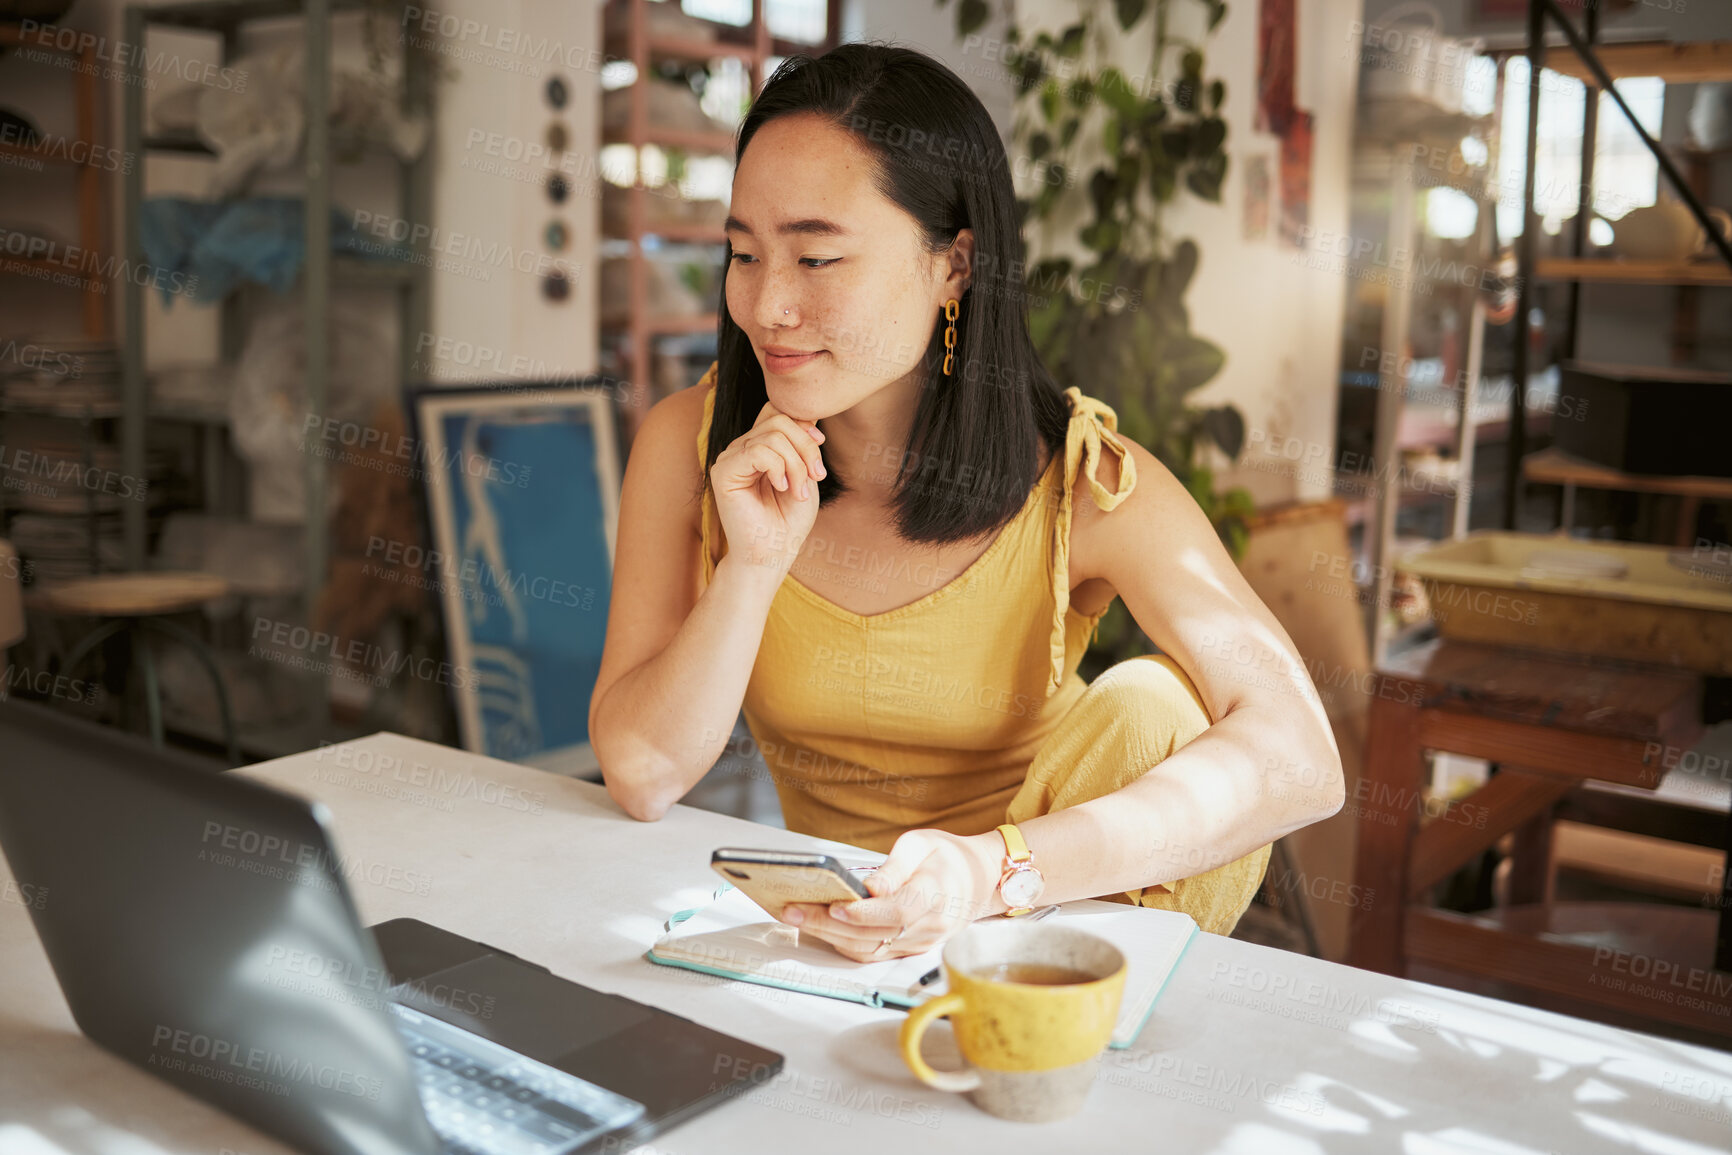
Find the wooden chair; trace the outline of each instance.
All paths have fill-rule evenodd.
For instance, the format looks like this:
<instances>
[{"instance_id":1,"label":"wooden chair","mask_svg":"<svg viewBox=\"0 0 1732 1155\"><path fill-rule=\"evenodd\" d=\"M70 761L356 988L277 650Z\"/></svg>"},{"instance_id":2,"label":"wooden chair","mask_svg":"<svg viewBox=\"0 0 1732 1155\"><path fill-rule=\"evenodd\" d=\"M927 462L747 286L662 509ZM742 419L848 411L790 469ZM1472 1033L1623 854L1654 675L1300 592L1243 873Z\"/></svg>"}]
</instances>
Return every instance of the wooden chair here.
<instances>
[{"instance_id":1,"label":"wooden chair","mask_svg":"<svg viewBox=\"0 0 1732 1155\"><path fill-rule=\"evenodd\" d=\"M142 678L151 741L160 748L165 742L160 688L155 660L144 634L153 631L185 644L209 675L215 694L230 765L240 765L241 759L236 731L223 677L207 647L196 634L170 619L174 615L197 609L231 592L226 578L198 572L142 572L99 575L56 583L33 594L32 607L44 613L99 618L99 624L74 645L62 666L62 673L70 674L102 644L117 635L127 635Z\"/></svg>"},{"instance_id":2,"label":"wooden chair","mask_svg":"<svg viewBox=\"0 0 1732 1155\"><path fill-rule=\"evenodd\" d=\"M1571 820L1727 847L1732 828L1725 815L1671 814L1666 802L1578 789L1587 782L1609 782L1650 794L1672 762L1701 737L1702 678L1677 668L1632 666L1439 640L1378 667L1374 681L1365 776L1346 801L1359 825L1354 882L1377 898L1353 911L1349 964L1400 976L1416 962L1633 1015L1732 1036L1732 883L1724 882L1717 909L1633 903L1556 903L1551 899L1551 821L1561 811ZM1471 915L1436 909L1425 900L1431 889L1513 831L1514 841L1507 906ZM1430 748L1485 759L1498 771L1468 798L1449 802L1427 800L1424 752Z\"/></svg>"}]
</instances>

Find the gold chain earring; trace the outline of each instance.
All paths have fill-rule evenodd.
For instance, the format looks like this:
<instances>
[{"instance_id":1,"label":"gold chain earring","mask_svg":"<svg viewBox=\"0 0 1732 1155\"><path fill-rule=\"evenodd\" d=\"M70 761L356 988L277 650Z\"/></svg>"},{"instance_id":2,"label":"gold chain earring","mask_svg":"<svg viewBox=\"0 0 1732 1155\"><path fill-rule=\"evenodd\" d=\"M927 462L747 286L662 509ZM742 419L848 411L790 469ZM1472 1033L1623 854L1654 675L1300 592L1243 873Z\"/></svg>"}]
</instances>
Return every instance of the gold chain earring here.
<instances>
[{"instance_id":1,"label":"gold chain earring","mask_svg":"<svg viewBox=\"0 0 1732 1155\"><path fill-rule=\"evenodd\" d=\"M954 361L956 341L956 320L959 308L959 299L951 299L945 303L944 314L948 322L944 337L944 343L946 352L942 370L944 375L949 376L952 372Z\"/></svg>"}]
</instances>

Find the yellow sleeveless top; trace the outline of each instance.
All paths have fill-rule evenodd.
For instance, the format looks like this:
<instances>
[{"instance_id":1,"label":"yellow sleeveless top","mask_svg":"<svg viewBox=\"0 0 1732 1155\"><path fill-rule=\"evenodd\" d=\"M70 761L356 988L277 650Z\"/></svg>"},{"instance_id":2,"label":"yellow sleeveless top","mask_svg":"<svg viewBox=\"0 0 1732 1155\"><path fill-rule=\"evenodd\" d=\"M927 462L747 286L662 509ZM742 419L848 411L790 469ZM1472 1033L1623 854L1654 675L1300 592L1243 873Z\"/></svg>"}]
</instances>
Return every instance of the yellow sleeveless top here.
<instances>
[{"instance_id":1,"label":"yellow sleeveless top","mask_svg":"<svg viewBox=\"0 0 1732 1155\"><path fill-rule=\"evenodd\" d=\"M986 832L1000 824L1039 747L1086 688L1076 669L1105 609L1087 616L1070 607L1069 534L1075 478L1081 467L1096 505L1110 512L1135 488L1135 463L1116 434L1116 413L1073 387L1065 391L1073 410L1062 457L1055 453L1021 509L974 562L954 579L905 606L866 616L844 609L787 575L773 600L743 703L744 718L774 780L788 829L887 852L900 832L917 827L939 828L962 836ZM707 482L701 500L701 574L706 587L727 544ZM712 417L716 364L697 383L706 393L696 445L702 469ZM1111 492L1095 478L1103 447L1119 456L1118 489Z\"/></svg>"}]
</instances>

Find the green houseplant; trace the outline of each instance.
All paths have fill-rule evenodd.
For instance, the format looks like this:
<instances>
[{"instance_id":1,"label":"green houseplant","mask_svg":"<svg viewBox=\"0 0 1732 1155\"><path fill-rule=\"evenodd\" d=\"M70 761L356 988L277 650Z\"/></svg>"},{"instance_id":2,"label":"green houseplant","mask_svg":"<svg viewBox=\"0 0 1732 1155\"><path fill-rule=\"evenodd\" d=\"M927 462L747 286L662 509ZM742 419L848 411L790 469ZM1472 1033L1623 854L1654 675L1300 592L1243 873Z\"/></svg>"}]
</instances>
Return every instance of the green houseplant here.
<instances>
[{"instance_id":1,"label":"green houseplant","mask_svg":"<svg viewBox=\"0 0 1732 1155\"><path fill-rule=\"evenodd\" d=\"M1202 507L1234 558L1243 556L1253 501L1242 487L1220 491L1200 451L1209 444L1235 459L1244 445L1245 422L1235 406L1197 407L1189 397L1219 373L1226 358L1220 347L1192 331L1184 299L1201 257L1193 240L1172 238L1163 227L1163 209L1185 194L1218 204L1228 165L1224 82L1205 78L1204 43L1172 34L1169 17L1181 4L1200 7L1207 37L1227 13L1224 0L1077 0L1077 20L1059 31L1024 36L1012 22L1003 56L1017 91L1011 143L1018 168L1034 176L1037 192L1019 199L1025 230L1037 254L1028 267L1031 332L1043 359L1060 381L1078 384L1116 409L1121 433L1143 445L1174 473ZM1088 665L1096 668L1152 648L1117 600L1101 625ZM1148 75L1132 78L1112 60L1114 43L1149 35ZM957 31L964 38L982 28L991 13L986 0L958 0ZM1054 254L1071 228L1082 252L1076 256Z\"/></svg>"}]
</instances>

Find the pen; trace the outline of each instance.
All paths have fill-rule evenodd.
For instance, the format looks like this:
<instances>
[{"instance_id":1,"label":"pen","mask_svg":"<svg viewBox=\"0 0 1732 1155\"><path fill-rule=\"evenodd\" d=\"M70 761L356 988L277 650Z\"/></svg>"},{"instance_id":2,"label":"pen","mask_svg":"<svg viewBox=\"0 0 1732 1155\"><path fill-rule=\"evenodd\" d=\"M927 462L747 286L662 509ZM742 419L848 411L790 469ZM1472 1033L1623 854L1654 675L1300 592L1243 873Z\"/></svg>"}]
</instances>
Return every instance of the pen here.
<instances>
[{"instance_id":1,"label":"pen","mask_svg":"<svg viewBox=\"0 0 1732 1155\"><path fill-rule=\"evenodd\" d=\"M938 979L942 972L942 966L933 968L918 979L915 985L923 987L930 984ZM1035 921L1045 917L1059 909L1058 905L1049 905L1035 911L1026 917L1026 921Z\"/></svg>"}]
</instances>

